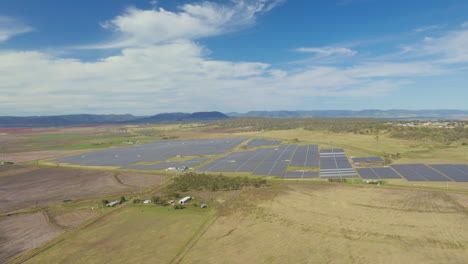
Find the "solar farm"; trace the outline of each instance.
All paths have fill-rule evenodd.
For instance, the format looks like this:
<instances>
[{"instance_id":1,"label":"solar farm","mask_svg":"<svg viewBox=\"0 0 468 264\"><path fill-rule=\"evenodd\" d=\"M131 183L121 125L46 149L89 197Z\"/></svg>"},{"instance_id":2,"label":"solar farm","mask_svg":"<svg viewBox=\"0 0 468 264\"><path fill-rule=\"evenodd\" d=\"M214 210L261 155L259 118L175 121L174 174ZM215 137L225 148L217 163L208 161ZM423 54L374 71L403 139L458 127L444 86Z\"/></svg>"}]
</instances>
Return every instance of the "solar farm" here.
<instances>
[{"instance_id":1,"label":"solar farm","mask_svg":"<svg viewBox=\"0 0 468 264\"><path fill-rule=\"evenodd\" d=\"M198 172L215 173L230 172L244 172L252 175L281 177L287 179L302 179L306 178L335 179L357 178L368 179L403 179L414 182L422 181L445 182L468 182L468 165L438 164L434 165L416 164L399 164L383 167L383 159L379 157L356 157L348 158L344 149L320 149L318 145L281 145L281 141L261 139L235 138L161 141L136 146L118 147L65 157L56 159L57 162L89 166L116 166L122 169L145 170L164 170L172 167L179 168L190 168ZM379 165L382 167L362 167L361 164ZM170 159L188 156L188 159L174 161ZM245 148L258 148L254 150L245 150ZM237 148L243 145L243 149ZM233 151L236 147L239 151Z\"/></svg>"}]
</instances>

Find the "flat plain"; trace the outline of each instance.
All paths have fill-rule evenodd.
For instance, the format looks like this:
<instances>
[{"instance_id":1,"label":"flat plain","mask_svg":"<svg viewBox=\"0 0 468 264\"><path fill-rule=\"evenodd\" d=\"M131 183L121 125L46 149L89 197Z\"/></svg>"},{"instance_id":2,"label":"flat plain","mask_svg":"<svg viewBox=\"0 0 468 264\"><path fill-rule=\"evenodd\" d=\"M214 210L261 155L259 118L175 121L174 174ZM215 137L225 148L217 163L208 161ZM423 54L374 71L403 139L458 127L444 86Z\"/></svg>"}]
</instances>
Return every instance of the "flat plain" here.
<instances>
[{"instance_id":1,"label":"flat plain","mask_svg":"<svg viewBox=\"0 0 468 264\"><path fill-rule=\"evenodd\" d=\"M468 231L465 226L468 221L467 199L465 195L426 191L324 184L302 183L272 186L261 190L245 191L234 203L222 209L218 218L191 249L181 259L181 263L461 263L465 263L468 258Z\"/></svg>"},{"instance_id":2,"label":"flat plain","mask_svg":"<svg viewBox=\"0 0 468 264\"><path fill-rule=\"evenodd\" d=\"M333 133L325 131L307 131L303 129L252 131L245 129L221 129L205 124L180 124L182 125L109 126L16 131L12 134L4 131L0 138L1 160L9 156L21 164L0 168L0 262L15 263L94 263L465 263L468 258L468 183L444 182L409 182L403 179L384 180L381 186L365 185L358 179L343 183L329 183L322 179L288 179L268 178L268 186L260 189L246 189L242 191L216 192L193 191L180 194L194 196L210 205L208 210L192 207L182 210L158 206L131 203L132 199L148 199L161 193L158 186L164 186L175 175L161 171L146 171L142 173L108 167L69 166L52 162L57 157L112 147L123 147L170 139L259 138L282 141L284 145L318 145L322 148L344 148L349 157L383 156L387 153L399 153L401 157L393 160L393 164L417 163L432 164L468 164L468 146L461 141L445 144L424 140L396 139L384 134L379 136L351 133ZM130 202L113 208L102 207L102 199L116 199L124 194ZM212 160L243 150L241 145L224 154L211 156ZM230 176L252 176L246 172L230 172L222 174ZM173 157L172 161L187 160L189 156ZM306 167L308 171L317 172L318 167ZM24 258L10 259L25 253Z\"/></svg>"},{"instance_id":3,"label":"flat plain","mask_svg":"<svg viewBox=\"0 0 468 264\"><path fill-rule=\"evenodd\" d=\"M185 246L190 239L202 230L203 225L211 218L214 212L210 210L203 210L199 208L188 208L184 210L176 210L148 205L128 206L97 221L84 230L69 237L62 242L42 252L24 263L32 264L37 263L84 263L88 264L101 263L170 263Z\"/></svg>"}]
</instances>

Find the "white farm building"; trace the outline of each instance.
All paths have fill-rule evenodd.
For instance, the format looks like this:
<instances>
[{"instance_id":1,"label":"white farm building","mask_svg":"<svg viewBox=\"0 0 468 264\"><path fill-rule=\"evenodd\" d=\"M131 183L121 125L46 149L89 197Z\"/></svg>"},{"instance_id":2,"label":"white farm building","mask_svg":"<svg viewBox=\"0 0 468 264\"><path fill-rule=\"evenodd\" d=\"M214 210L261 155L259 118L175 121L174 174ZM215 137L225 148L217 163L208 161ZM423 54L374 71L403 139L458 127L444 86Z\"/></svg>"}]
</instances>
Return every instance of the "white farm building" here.
<instances>
[{"instance_id":1,"label":"white farm building","mask_svg":"<svg viewBox=\"0 0 468 264\"><path fill-rule=\"evenodd\" d=\"M185 197L180 200L179 199L179 204L184 204L193 199L191 198L193 197L188 196L186 197Z\"/></svg>"}]
</instances>

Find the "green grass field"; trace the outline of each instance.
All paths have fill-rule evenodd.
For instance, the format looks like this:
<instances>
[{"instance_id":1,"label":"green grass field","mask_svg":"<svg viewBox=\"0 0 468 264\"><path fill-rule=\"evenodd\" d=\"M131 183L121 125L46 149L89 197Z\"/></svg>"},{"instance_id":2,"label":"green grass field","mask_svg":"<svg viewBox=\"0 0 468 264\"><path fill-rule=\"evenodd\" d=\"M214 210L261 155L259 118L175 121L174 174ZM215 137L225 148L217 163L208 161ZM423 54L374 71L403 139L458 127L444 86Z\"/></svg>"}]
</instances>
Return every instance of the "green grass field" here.
<instances>
[{"instance_id":1,"label":"green grass field","mask_svg":"<svg viewBox=\"0 0 468 264\"><path fill-rule=\"evenodd\" d=\"M47 140L62 139L75 138L82 137L82 135L76 134L66 134L62 135L46 135L38 136L34 137L34 139L41 140Z\"/></svg>"},{"instance_id":2,"label":"green grass field","mask_svg":"<svg viewBox=\"0 0 468 264\"><path fill-rule=\"evenodd\" d=\"M182 210L175 210L170 207L156 207L152 205L129 205L94 223L85 229L70 236L58 244L42 252L24 263L83 263L90 264L97 263L169 263L183 249L193 236L199 232L205 223L213 217L214 211L211 209L189 208Z\"/></svg>"}]
</instances>

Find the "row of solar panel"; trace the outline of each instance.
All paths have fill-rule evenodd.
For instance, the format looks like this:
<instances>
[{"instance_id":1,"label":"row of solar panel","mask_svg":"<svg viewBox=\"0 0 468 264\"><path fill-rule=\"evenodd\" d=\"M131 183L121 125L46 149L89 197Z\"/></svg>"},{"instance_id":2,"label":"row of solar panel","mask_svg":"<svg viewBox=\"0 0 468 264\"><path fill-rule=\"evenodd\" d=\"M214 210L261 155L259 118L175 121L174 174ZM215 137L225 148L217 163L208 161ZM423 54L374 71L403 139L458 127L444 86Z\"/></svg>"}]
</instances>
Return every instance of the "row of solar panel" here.
<instances>
[{"instance_id":1,"label":"row of solar panel","mask_svg":"<svg viewBox=\"0 0 468 264\"><path fill-rule=\"evenodd\" d=\"M248 148L254 147L265 146L277 145L281 144L281 141L277 141L262 139L253 139L244 146Z\"/></svg>"},{"instance_id":2,"label":"row of solar panel","mask_svg":"<svg viewBox=\"0 0 468 264\"><path fill-rule=\"evenodd\" d=\"M248 138L232 138L228 139L193 140L160 141L137 146L112 148L81 154L56 159L56 161L81 165L96 166L126 166L134 163L143 162L151 162L162 161L178 155L186 156L205 155L213 155L222 154L230 150Z\"/></svg>"},{"instance_id":3,"label":"row of solar panel","mask_svg":"<svg viewBox=\"0 0 468 264\"><path fill-rule=\"evenodd\" d=\"M368 163L383 162L384 160L380 157L359 157L355 158L352 158L352 161L356 163Z\"/></svg>"},{"instance_id":4,"label":"row of solar panel","mask_svg":"<svg viewBox=\"0 0 468 264\"><path fill-rule=\"evenodd\" d=\"M363 179L401 179L400 175L409 181L443 181L468 182L468 165L452 165L448 164L430 165L429 166L422 164L401 164L397 165L392 165L391 167L379 168L358 168L357 170Z\"/></svg>"},{"instance_id":5,"label":"row of solar panel","mask_svg":"<svg viewBox=\"0 0 468 264\"><path fill-rule=\"evenodd\" d=\"M304 146L301 146L297 147L296 152L295 152L290 164L291 167L309 167L318 166L319 158L319 156L318 145L308 145Z\"/></svg>"},{"instance_id":6,"label":"row of solar panel","mask_svg":"<svg viewBox=\"0 0 468 264\"><path fill-rule=\"evenodd\" d=\"M179 161L175 162L175 161L160 162L155 164L147 165L135 165L123 167L122 169L129 169L150 170L157 170L166 169L172 167L193 167L209 159L210 158L195 158L189 160L183 161Z\"/></svg>"}]
</instances>

